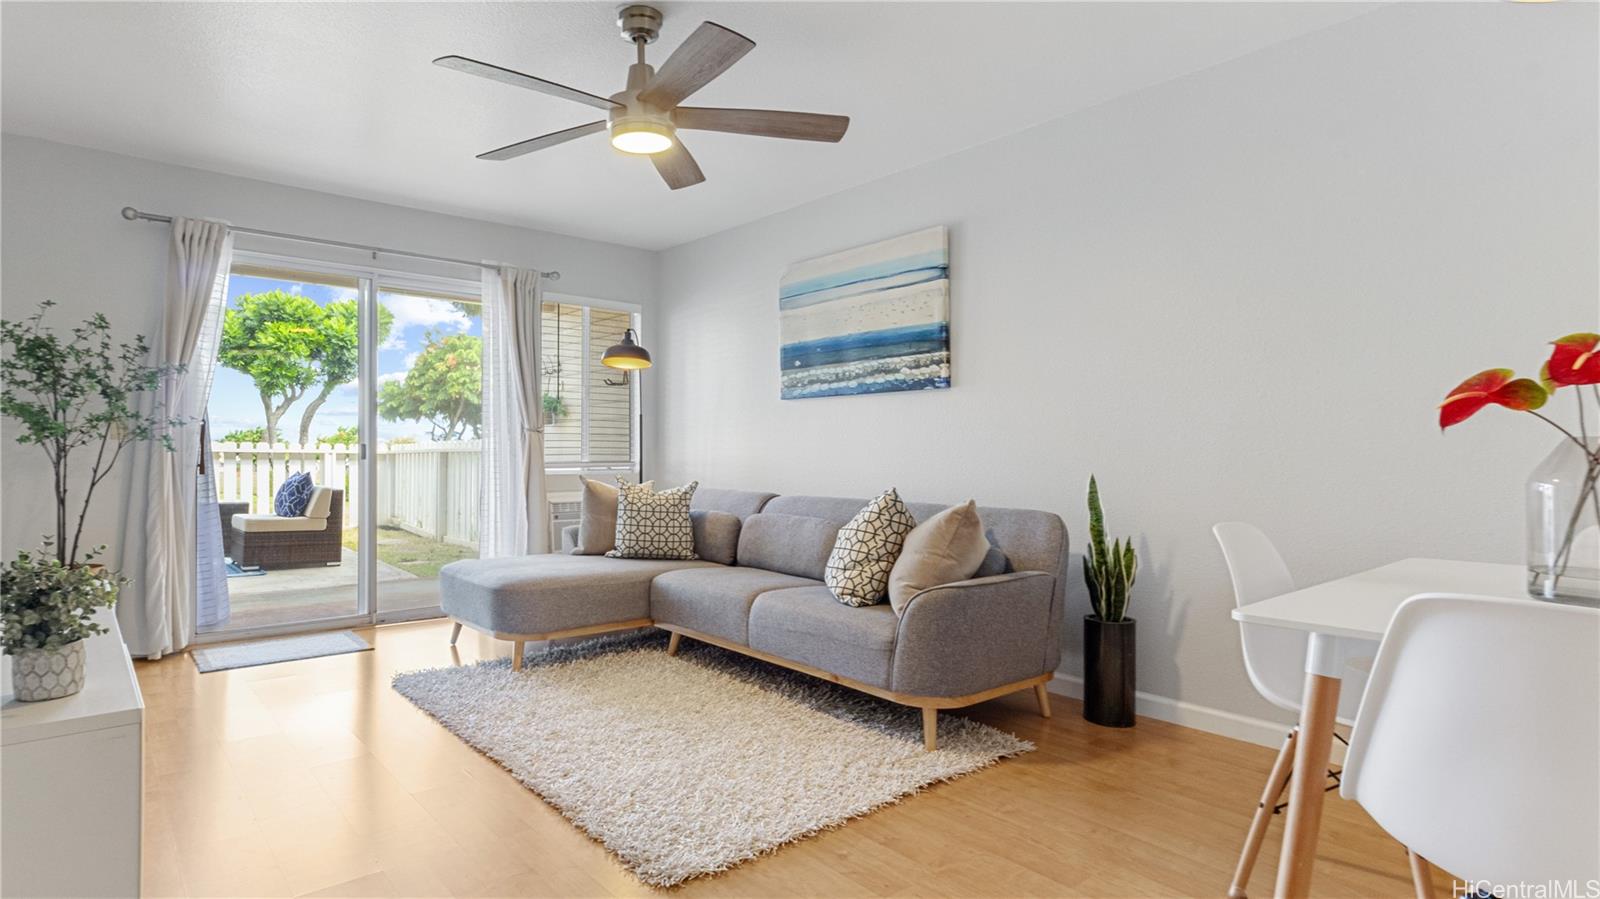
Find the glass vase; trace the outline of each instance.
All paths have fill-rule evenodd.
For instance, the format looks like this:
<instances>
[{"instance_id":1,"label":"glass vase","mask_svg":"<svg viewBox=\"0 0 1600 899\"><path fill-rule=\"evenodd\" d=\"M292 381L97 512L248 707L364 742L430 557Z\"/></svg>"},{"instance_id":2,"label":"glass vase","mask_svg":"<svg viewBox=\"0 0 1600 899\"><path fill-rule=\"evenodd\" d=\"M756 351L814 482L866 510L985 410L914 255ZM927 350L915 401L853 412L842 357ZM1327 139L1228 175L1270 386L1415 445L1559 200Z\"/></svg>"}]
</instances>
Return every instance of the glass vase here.
<instances>
[{"instance_id":1,"label":"glass vase","mask_svg":"<svg viewBox=\"0 0 1600 899\"><path fill-rule=\"evenodd\" d=\"M1530 595L1538 599L1595 606L1600 605L1600 488L1596 488L1600 465L1594 454L1600 440L1590 440L1588 454L1573 440L1562 440L1533 472L1527 482L1527 560Z\"/></svg>"}]
</instances>

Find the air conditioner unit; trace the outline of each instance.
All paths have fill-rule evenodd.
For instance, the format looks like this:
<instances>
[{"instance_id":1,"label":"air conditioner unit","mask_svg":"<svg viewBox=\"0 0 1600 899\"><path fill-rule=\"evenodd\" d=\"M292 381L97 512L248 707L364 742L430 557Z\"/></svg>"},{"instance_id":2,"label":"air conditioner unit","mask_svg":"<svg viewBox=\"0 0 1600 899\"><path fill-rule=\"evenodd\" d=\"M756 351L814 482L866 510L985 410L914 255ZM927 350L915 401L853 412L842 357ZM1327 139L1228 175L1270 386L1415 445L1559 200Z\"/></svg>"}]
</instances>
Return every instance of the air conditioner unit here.
<instances>
[{"instance_id":1,"label":"air conditioner unit","mask_svg":"<svg viewBox=\"0 0 1600 899\"><path fill-rule=\"evenodd\" d=\"M562 546L561 533L565 527L579 524L581 517L581 499L567 502L564 496L561 501L551 498L548 502L551 523L550 532L550 551L555 552L561 551Z\"/></svg>"}]
</instances>

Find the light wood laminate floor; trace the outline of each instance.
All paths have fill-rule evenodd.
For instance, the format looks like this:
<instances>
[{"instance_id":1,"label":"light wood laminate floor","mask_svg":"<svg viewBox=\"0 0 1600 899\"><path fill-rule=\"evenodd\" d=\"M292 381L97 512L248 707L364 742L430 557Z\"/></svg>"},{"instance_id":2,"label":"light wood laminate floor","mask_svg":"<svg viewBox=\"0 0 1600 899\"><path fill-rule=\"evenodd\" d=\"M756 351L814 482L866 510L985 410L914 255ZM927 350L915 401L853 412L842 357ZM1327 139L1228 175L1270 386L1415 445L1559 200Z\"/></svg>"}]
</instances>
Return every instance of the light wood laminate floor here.
<instances>
[{"instance_id":1,"label":"light wood laminate floor","mask_svg":"<svg viewBox=\"0 0 1600 899\"><path fill-rule=\"evenodd\" d=\"M201 675L185 653L136 666L146 699L144 887L147 896L607 896L652 893L591 840L497 765L466 746L388 687L392 673L508 654L508 646L465 632L456 654L447 646L449 623L432 621L361 630L377 651ZM1085 724L1079 704L1058 696L1053 720L1037 717L1031 692L969 708L966 714L1038 743L1038 751L971 775L726 872L673 890L683 896L1222 896L1273 751L1148 719L1125 731ZM1408 896L1407 857L1359 808L1334 796L1328 802L1314 889L1317 896ZM1282 816L1273 825L1252 884L1254 896L1271 895Z\"/></svg>"}]
</instances>

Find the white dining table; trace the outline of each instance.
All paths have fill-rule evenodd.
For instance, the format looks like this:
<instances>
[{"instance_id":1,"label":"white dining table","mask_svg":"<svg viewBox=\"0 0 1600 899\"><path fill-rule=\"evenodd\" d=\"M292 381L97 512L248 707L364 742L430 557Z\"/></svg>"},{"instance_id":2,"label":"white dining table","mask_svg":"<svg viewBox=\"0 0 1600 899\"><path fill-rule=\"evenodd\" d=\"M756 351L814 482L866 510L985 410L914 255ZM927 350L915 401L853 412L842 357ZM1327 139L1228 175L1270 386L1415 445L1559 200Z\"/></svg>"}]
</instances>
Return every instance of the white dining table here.
<instances>
[{"instance_id":1,"label":"white dining table","mask_svg":"<svg viewBox=\"0 0 1600 899\"><path fill-rule=\"evenodd\" d=\"M1303 631L1308 634L1305 691L1285 817L1286 825L1275 889L1278 899L1300 899L1309 895L1325 790L1325 784L1343 671L1351 657L1370 655L1373 642L1382 640L1397 609L1407 598L1424 593L1450 593L1534 600L1527 595L1528 571L1521 565L1411 558L1235 608L1232 616L1240 622Z\"/></svg>"}]
</instances>

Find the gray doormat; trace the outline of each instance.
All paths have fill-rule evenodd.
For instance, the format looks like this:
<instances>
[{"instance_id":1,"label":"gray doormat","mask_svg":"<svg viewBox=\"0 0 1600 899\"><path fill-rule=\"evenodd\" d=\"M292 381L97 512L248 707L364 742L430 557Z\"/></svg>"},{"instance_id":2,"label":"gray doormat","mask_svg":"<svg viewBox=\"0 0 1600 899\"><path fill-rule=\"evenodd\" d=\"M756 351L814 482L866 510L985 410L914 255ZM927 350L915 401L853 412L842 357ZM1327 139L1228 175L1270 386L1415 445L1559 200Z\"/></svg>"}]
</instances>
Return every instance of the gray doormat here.
<instances>
[{"instance_id":1,"label":"gray doormat","mask_svg":"<svg viewBox=\"0 0 1600 899\"><path fill-rule=\"evenodd\" d=\"M369 651L373 648L364 640L350 631L342 631L233 644L195 649L190 652L198 669L202 673L271 664L355 652Z\"/></svg>"}]
</instances>

